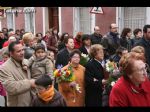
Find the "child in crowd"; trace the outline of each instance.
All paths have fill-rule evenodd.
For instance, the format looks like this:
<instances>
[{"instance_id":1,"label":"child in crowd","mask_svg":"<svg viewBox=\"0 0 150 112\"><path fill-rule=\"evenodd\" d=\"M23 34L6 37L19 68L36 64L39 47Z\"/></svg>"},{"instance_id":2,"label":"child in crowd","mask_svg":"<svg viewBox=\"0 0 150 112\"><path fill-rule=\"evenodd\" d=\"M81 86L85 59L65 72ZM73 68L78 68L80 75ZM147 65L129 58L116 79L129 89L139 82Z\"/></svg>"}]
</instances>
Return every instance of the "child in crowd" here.
<instances>
[{"instance_id":1,"label":"child in crowd","mask_svg":"<svg viewBox=\"0 0 150 112\"><path fill-rule=\"evenodd\" d=\"M47 51L47 55L50 60L51 58L51 60L55 66L55 60L56 62L55 57L55 55L53 51Z\"/></svg>"},{"instance_id":2,"label":"child in crowd","mask_svg":"<svg viewBox=\"0 0 150 112\"><path fill-rule=\"evenodd\" d=\"M2 60L0 61L0 65L1 65L8 60L10 56L8 51L4 51L2 54Z\"/></svg>"},{"instance_id":3,"label":"child in crowd","mask_svg":"<svg viewBox=\"0 0 150 112\"><path fill-rule=\"evenodd\" d=\"M42 75L42 76L37 79L36 78L35 84L37 85L36 89L37 93L37 95L35 99L33 99L32 104L32 106L37 107L42 106L57 107L55 106L63 107L61 106L65 107L66 105L66 103L63 97L58 91L54 89L54 87L52 83L52 79L47 75Z\"/></svg>"},{"instance_id":4,"label":"child in crowd","mask_svg":"<svg viewBox=\"0 0 150 112\"><path fill-rule=\"evenodd\" d=\"M46 75L53 74L53 69L54 67L52 61L49 59L47 57L44 45L39 43L34 47L34 49L35 51L33 56L29 59L27 63L26 62L22 64L25 66L23 67L26 71L27 67L31 68L31 78L37 79L40 75L41 77L41 74L46 74ZM53 76L51 75L52 80L53 78Z\"/></svg>"}]
</instances>

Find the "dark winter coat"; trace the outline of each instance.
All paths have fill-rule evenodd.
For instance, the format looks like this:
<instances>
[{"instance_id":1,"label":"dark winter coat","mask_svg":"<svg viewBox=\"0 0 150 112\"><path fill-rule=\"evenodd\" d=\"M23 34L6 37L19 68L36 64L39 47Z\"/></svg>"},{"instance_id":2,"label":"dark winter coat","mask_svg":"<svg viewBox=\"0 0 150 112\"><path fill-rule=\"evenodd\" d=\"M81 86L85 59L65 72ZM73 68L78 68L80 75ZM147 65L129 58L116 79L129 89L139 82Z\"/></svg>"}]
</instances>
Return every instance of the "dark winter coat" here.
<instances>
[{"instance_id":1,"label":"dark winter coat","mask_svg":"<svg viewBox=\"0 0 150 112\"><path fill-rule=\"evenodd\" d=\"M66 47L64 42L59 42L58 45L58 51L59 51Z\"/></svg>"},{"instance_id":2,"label":"dark winter coat","mask_svg":"<svg viewBox=\"0 0 150 112\"><path fill-rule=\"evenodd\" d=\"M123 47L127 48L129 52L130 52L134 45L134 43L133 39L126 39L125 37L121 37L123 38L120 38L120 45Z\"/></svg>"},{"instance_id":3,"label":"dark winter coat","mask_svg":"<svg viewBox=\"0 0 150 112\"><path fill-rule=\"evenodd\" d=\"M116 50L116 48L117 50L119 46L120 48L120 40L118 36L119 35L113 35L115 36L111 35L110 31L109 33L108 33L103 37L102 42L101 42L103 46L107 52L109 56L115 54Z\"/></svg>"},{"instance_id":4,"label":"dark winter coat","mask_svg":"<svg viewBox=\"0 0 150 112\"><path fill-rule=\"evenodd\" d=\"M133 40L134 45L136 45L137 42L138 44L138 42L141 38L134 37Z\"/></svg>"},{"instance_id":5,"label":"dark winter coat","mask_svg":"<svg viewBox=\"0 0 150 112\"><path fill-rule=\"evenodd\" d=\"M89 55L88 54L88 53L87 49L83 46L78 49L82 52L81 53Z\"/></svg>"},{"instance_id":6,"label":"dark winter coat","mask_svg":"<svg viewBox=\"0 0 150 112\"><path fill-rule=\"evenodd\" d=\"M102 79L104 78L104 74L102 65L97 61L95 59L91 59L87 64L86 66L85 77L85 105L88 106L102 106L102 90L103 92L102 85ZM95 79L98 81L93 80Z\"/></svg>"},{"instance_id":7,"label":"dark winter coat","mask_svg":"<svg viewBox=\"0 0 150 112\"><path fill-rule=\"evenodd\" d=\"M55 89L55 94L51 101L47 103L46 103L38 97L35 98L32 103L32 106L37 107L65 107L66 106L66 102L61 94L56 90Z\"/></svg>"},{"instance_id":8,"label":"dark winter coat","mask_svg":"<svg viewBox=\"0 0 150 112\"><path fill-rule=\"evenodd\" d=\"M102 36L101 34L98 35L94 33L90 36L92 45L95 44L101 44Z\"/></svg>"},{"instance_id":9,"label":"dark winter coat","mask_svg":"<svg viewBox=\"0 0 150 112\"><path fill-rule=\"evenodd\" d=\"M66 48L62 49L62 50L58 52L56 59L55 67L56 67L57 69L58 65L63 65L64 66L68 64L69 60L69 53L67 49L68 48Z\"/></svg>"}]
</instances>

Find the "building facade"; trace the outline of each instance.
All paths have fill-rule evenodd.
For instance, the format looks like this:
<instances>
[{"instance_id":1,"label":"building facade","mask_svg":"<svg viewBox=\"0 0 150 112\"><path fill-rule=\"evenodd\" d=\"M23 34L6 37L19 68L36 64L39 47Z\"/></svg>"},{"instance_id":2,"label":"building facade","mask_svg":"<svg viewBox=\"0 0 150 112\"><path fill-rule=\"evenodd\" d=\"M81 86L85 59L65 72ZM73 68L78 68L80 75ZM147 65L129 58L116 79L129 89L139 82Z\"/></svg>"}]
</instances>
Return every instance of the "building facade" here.
<instances>
[{"instance_id":1,"label":"building facade","mask_svg":"<svg viewBox=\"0 0 150 112\"><path fill-rule=\"evenodd\" d=\"M113 23L117 23L119 27L119 33L124 27L128 27L133 30L136 28L143 28L144 25L150 23L150 18L149 14L150 10L150 7L101 7L103 11L103 14L98 14L90 13L92 7L15 7L14 9L10 9L5 11L5 17L1 19L0 27L1 25L0 31L2 27L12 28L15 30L24 28L26 32L30 31L34 33L35 34L40 32L44 34L45 36L45 32L50 29L50 28L55 27L59 30L60 33L67 32L70 34L75 36L77 32L81 31L85 33L89 34L93 33L94 27L95 26L99 26L100 30L103 35L107 32L108 32L110 24Z\"/></svg>"}]
</instances>

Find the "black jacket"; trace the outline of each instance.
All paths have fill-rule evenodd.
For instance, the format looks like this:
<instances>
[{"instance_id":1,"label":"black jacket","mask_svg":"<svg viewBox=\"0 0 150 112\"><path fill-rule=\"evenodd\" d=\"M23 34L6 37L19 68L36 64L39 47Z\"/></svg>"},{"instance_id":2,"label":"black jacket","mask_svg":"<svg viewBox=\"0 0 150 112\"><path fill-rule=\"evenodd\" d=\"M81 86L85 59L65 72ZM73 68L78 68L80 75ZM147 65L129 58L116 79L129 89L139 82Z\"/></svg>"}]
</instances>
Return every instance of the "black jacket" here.
<instances>
[{"instance_id":1,"label":"black jacket","mask_svg":"<svg viewBox=\"0 0 150 112\"><path fill-rule=\"evenodd\" d=\"M45 107L43 106L48 107L65 107L66 106L66 102L63 97L59 92L55 90L55 94L51 101L47 103L46 103L39 98L37 97L33 100L32 105L34 107Z\"/></svg>"},{"instance_id":2,"label":"black jacket","mask_svg":"<svg viewBox=\"0 0 150 112\"><path fill-rule=\"evenodd\" d=\"M83 46L78 49L82 52L81 53L89 55L88 54L88 53L87 49Z\"/></svg>"},{"instance_id":3,"label":"black jacket","mask_svg":"<svg viewBox=\"0 0 150 112\"><path fill-rule=\"evenodd\" d=\"M58 65L63 65L64 66L68 64L69 60L69 53L67 49L68 48L66 48L62 49L62 50L58 52L56 59L55 67L56 67L57 69Z\"/></svg>"},{"instance_id":4,"label":"black jacket","mask_svg":"<svg viewBox=\"0 0 150 112\"><path fill-rule=\"evenodd\" d=\"M114 54L115 54L117 48L118 49L120 46L120 40L118 36L119 35L113 36L112 36L110 32L108 33L103 37L102 42L101 42L103 46L108 54L110 56Z\"/></svg>"},{"instance_id":5,"label":"black jacket","mask_svg":"<svg viewBox=\"0 0 150 112\"><path fill-rule=\"evenodd\" d=\"M104 74L102 65L97 61L93 59L92 59L87 63L86 67L85 76L85 105L88 106L102 106L102 90L103 92L102 87L102 79L104 78ZM94 81L94 77L96 80L98 81Z\"/></svg>"},{"instance_id":6,"label":"black jacket","mask_svg":"<svg viewBox=\"0 0 150 112\"><path fill-rule=\"evenodd\" d=\"M145 51L146 62L150 67L150 41L146 40L145 39L144 37L140 39L135 45L136 46L140 46L144 47Z\"/></svg>"},{"instance_id":7,"label":"black jacket","mask_svg":"<svg viewBox=\"0 0 150 112\"><path fill-rule=\"evenodd\" d=\"M64 42L60 42L59 44L58 42L58 51L59 51L66 47Z\"/></svg>"},{"instance_id":8,"label":"black jacket","mask_svg":"<svg viewBox=\"0 0 150 112\"><path fill-rule=\"evenodd\" d=\"M128 48L126 49L130 52L134 45L134 40L132 39L128 39L128 41L125 37L121 37L123 38L120 38L120 45L125 48Z\"/></svg>"},{"instance_id":9,"label":"black jacket","mask_svg":"<svg viewBox=\"0 0 150 112\"><path fill-rule=\"evenodd\" d=\"M134 46L135 46L137 42L138 44L138 42L141 38L134 37L133 40Z\"/></svg>"},{"instance_id":10,"label":"black jacket","mask_svg":"<svg viewBox=\"0 0 150 112\"><path fill-rule=\"evenodd\" d=\"M91 37L90 35L92 45L95 44L101 44L102 36L101 34L98 35L94 33L92 35L91 33Z\"/></svg>"}]
</instances>

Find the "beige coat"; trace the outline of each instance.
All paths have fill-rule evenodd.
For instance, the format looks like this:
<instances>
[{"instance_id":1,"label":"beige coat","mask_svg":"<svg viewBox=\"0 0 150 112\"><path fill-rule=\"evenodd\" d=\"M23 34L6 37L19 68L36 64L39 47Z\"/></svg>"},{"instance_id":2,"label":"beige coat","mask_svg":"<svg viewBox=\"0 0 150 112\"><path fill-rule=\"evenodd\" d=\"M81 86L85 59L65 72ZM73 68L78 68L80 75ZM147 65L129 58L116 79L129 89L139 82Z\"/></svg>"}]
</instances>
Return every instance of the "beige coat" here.
<instances>
[{"instance_id":1,"label":"beige coat","mask_svg":"<svg viewBox=\"0 0 150 112\"><path fill-rule=\"evenodd\" d=\"M31 85L28 79L30 79L30 73L28 70L28 74L27 76L27 72L23 71L21 65L14 60L14 59L11 58L3 64L0 68L0 80L4 86L7 92L7 105L10 106L29 106L31 102L32 97L31 96L30 89L31 91Z\"/></svg>"}]
</instances>

